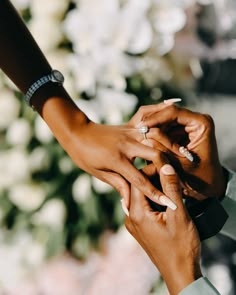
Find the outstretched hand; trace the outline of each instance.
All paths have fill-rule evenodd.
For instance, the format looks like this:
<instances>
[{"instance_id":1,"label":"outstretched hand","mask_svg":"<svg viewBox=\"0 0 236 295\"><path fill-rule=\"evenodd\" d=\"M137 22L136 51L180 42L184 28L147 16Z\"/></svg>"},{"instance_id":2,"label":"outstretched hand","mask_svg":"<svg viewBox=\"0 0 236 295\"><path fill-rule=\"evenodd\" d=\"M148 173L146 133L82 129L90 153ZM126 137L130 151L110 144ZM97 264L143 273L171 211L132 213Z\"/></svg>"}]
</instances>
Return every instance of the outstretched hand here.
<instances>
[{"instance_id":1,"label":"outstretched hand","mask_svg":"<svg viewBox=\"0 0 236 295\"><path fill-rule=\"evenodd\" d=\"M121 126L113 126L97 124L88 120L81 122L80 118L76 124L77 119L75 115L72 121L69 133L66 138L59 139L61 144L65 149L76 164L82 169L114 187L120 194L128 207L130 196L130 184L136 187L140 190L153 201L162 205L168 205L165 200L159 198L163 193L158 190L141 171L136 168L133 163L136 157L141 158L160 166L158 150L140 143L142 136L136 127L129 124ZM160 144L160 148L164 151L168 149Z\"/></svg>"}]
</instances>

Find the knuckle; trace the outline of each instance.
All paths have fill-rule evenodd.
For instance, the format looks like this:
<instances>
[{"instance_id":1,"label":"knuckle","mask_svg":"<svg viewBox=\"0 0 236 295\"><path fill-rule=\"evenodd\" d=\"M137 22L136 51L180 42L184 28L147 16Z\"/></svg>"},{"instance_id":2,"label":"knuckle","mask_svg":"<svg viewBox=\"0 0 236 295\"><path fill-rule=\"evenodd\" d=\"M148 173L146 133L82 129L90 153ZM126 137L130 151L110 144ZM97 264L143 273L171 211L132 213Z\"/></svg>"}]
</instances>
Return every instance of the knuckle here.
<instances>
[{"instance_id":1,"label":"knuckle","mask_svg":"<svg viewBox=\"0 0 236 295\"><path fill-rule=\"evenodd\" d=\"M168 105L168 109L170 113L175 113L179 111L181 109L179 107L174 104L173 104L169 106Z\"/></svg>"},{"instance_id":2,"label":"knuckle","mask_svg":"<svg viewBox=\"0 0 236 295\"><path fill-rule=\"evenodd\" d=\"M165 187L166 191L170 194L179 194L181 192L179 183L178 182L178 181L171 179L173 180L168 180L168 181L165 185Z\"/></svg>"},{"instance_id":3,"label":"knuckle","mask_svg":"<svg viewBox=\"0 0 236 295\"><path fill-rule=\"evenodd\" d=\"M145 110L146 106L143 106L143 105L138 108L138 113L142 114Z\"/></svg>"},{"instance_id":4,"label":"knuckle","mask_svg":"<svg viewBox=\"0 0 236 295\"><path fill-rule=\"evenodd\" d=\"M136 212L131 211L129 217L133 225L137 227L138 226L141 224L142 224L142 222L144 218L144 217L143 213L139 211L140 212L134 211Z\"/></svg>"},{"instance_id":5,"label":"knuckle","mask_svg":"<svg viewBox=\"0 0 236 295\"><path fill-rule=\"evenodd\" d=\"M204 120L204 124L205 123L207 127L212 128L214 128L214 124L215 126L213 118L208 114L204 114L203 116Z\"/></svg>"},{"instance_id":6,"label":"knuckle","mask_svg":"<svg viewBox=\"0 0 236 295\"><path fill-rule=\"evenodd\" d=\"M140 106L137 113L138 113L139 117L139 121L141 122L145 122L146 117L145 113L146 115L146 110L147 106Z\"/></svg>"},{"instance_id":7,"label":"knuckle","mask_svg":"<svg viewBox=\"0 0 236 295\"><path fill-rule=\"evenodd\" d=\"M147 183L147 181L142 174L137 174L139 175L135 175L133 178L133 183L138 187L144 187Z\"/></svg>"},{"instance_id":8,"label":"knuckle","mask_svg":"<svg viewBox=\"0 0 236 295\"><path fill-rule=\"evenodd\" d=\"M154 138L157 140L161 137L161 132L160 128L153 128L153 130L152 130Z\"/></svg>"},{"instance_id":9,"label":"knuckle","mask_svg":"<svg viewBox=\"0 0 236 295\"><path fill-rule=\"evenodd\" d=\"M153 151L153 162L157 164L158 163L159 163L163 162L163 158L162 154L163 156L163 152L164 151L160 150L157 149Z\"/></svg>"}]
</instances>

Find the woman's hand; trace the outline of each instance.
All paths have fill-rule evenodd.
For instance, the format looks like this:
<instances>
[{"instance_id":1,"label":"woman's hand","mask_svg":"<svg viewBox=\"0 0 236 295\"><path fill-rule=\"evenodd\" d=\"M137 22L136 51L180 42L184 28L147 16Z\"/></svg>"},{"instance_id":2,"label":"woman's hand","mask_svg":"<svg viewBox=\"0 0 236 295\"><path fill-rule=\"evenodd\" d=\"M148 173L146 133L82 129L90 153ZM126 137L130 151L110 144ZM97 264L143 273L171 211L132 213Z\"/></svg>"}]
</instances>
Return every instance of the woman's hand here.
<instances>
[{"instance_id":1,"label":"woman's hand","mask_svg":"<svg viewBox=\"0 0 236 295\"><path fill-rule=\"evenodd\" d=\"M186 210L182 200L181 188L178 177L171 165L167 164L160 169L160 180L163 191L177 206L176 210L172 210L167 208L166 212L156 212L151 209L148 201L143 193L134 186L131 187L131 196L129 212L129 217L126 218L126 226L129 231L140 244L147 253L160 272L167 285L171 295L175 295L188 285L197 279L202 276L200 268L200 242L197 231L193 223ZM146 173L149 177L154 175L152 170L150 172L151 164L143 169L143 173Z\"/></svg>"},{"instance_id":2,"label":"woman's hand","mask_svg":"<svg viewBox=\"0 0 236 295\"><path fill-rule=\"evenodd\" d=\"M158 150L145 145L141 144L142 135L136 127L130 124L119 126L111 126L93 123L69 100L58 97L52 97L44 103L42 115L45 120L62 146L67 152L76 165L82 169L114 187L121 195L127 206L129 206L130 190L130 183L139 189L154 202L164 205L163 200L159 200L159 196L164 195L134 166L133 162L136 157L142 158L155 164L160 165ZM55 119L56 116L60 118L60 122L56 124ZM168 150L161 145L158 146L164 151Z\"/></svg>"},{"instance_id":3,"label":"woman's hand","mask_svg":"<svg viewBox=\"0 0 236 295\"><path fill-rule=\"evenodd\" d=\"M198 199L202 199L206 197L220 197L224 196L226 185L226 180L219 160L215 135L214 122L210 116L190 111L186 109L177 107L173 105L160 111L158 109L155 105L142 109L142 124L152 127L146 135L151 144L153 139L154 140L160 141L160 134L165 134L169 141L173 144L173 148L168 148L173 151L169 158L171 162L177 170L184 185L186 195L190 195ZM181 146L185 146L190 151L194 158L193 162L191 162L183 156L179 155L176 151Z\"/></svg>"}]
</instances>

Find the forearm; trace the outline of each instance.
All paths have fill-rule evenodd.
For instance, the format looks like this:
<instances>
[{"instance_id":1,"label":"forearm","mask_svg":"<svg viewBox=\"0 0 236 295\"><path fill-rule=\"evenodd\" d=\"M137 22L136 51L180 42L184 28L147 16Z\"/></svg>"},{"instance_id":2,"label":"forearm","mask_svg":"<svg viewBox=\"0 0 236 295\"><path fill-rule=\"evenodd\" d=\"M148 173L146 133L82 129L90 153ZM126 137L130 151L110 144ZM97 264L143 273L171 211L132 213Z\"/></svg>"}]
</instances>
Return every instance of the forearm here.
<instances>
[{"instance_id":1,"label":"forearm","mask_svg":"<svg viewBox=\"0 0 236 295\"><path fill-rule=\"evenodd\" d=\"M17 86L24 94L32 83L46 74L50 72L51 68L45 57L41 51L21 18L9 0L0 0L0 66L7 75Z\"/></svg>"},{"instance_id":2,"label":"forearm","mask_svg":"<svg viewBox=\"0 0 236 295\"><path fill-rule=\"evenodd\" d=\"M14 83L21 91L25 94L31 85L40 78L51 73L51 67L23 21L9 0L0 0L0 66L3 71ZM63 87L55 85L52 83L47 83L35 92L31 101L35 109L44 119L57 137L65 136L73 121L73 116L81 116L81 122L86 120L86 116L79 110Z\"/></svg>"}]
</instances>

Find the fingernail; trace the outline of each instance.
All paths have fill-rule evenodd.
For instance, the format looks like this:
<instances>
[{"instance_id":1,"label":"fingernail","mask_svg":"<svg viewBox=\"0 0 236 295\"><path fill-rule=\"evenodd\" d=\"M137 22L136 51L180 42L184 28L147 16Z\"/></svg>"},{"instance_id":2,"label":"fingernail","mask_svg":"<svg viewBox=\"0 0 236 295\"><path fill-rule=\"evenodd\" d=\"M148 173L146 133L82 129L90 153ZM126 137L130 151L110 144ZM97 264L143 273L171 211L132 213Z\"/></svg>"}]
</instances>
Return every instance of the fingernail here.
<instances>
[{"instance_id":1,"label":"fingernail","mask_svg":"<svg viewBox=\"0 0 236 295\"><path fill-rule=\"evenodd\" d=\"M194 159L193 156L186 147L182 146L179 148L179 152L184 156L191 162L193 162Z\"/></svg>"},{"instance_id":2,"label":"fingernail","mask_svg":"<svg viewBox=\"0 0 236 295\"><path fill-rule=\"evenodd\" d=\"M121 205L123 210L125 214L125 215L129 216L129 212L125 204L124 199L119 200L121 201Z\"/></svg>"},{"instance_id":3,"label":"fingernail","mask_svg":"<svg viewBox=\"0 0 236 295\"><path fill-rule=\"evenodd\" d=\"M176 203L175 205L169 198L164 195L163 195L159 197L159 200L163 205L168 207L173 210L173 211L177 209Z\"/></svg>"},{"instance_id":4,"label":"fingernail","mask_svg":"<svg viewBox=\"0 0 236 295\"><path fill-rule=\"evenodd\" d=\"M183 100L180 98L172 98L170 99L164 100L163 102L168 105L171 105L177 102L179 102Z\"/></svg>"},{"instance_id":5,"label":"fingernail","mask_svg":"<svg viewBox=\"0 0 236 295\"><path fill-rule=\"evenodd\" d=\"M165 164L165 165L160 168L162 169L160 169L163 174L166 175L174 175L175 173L175 171L173 167L169 164Z\"/></svg>"}]
</instances>

